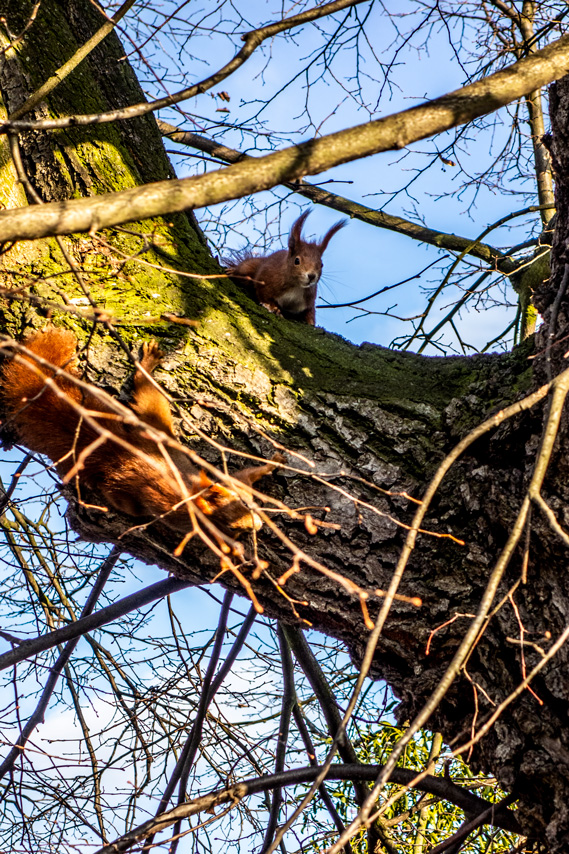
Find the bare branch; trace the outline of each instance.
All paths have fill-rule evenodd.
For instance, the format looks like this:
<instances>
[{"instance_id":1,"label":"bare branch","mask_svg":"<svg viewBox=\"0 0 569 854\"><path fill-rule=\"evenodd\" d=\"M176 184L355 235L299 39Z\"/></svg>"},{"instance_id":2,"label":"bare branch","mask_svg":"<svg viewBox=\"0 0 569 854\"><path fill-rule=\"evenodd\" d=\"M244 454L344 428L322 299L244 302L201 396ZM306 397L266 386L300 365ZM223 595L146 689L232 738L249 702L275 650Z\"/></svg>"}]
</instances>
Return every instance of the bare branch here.
<instances>
[{"instance_id":1,"label":"bare branch","mask_svg":"<svg viewBox=\"0 0 569 854\"><path fill-rule=\"evenodd\" d=\"M74 55L58 69L54 73L48 80L26 99L23 105L12 113L9 120L15 121L27 113L48 96L92 51L114 28L134 4L135 0L126 0L112 18L108 19L92 37L76 51Z\"/></svg>"},{"instance_id":2,"label":"bare branch","mask_svg":"<svg viewBox=\"0 0 569 854\"><path fill-rule=\"evenodd\" d=\"M98 851L94 854L120 854L138 843L163 830L180 820L205 811L214 811L217 806L228 802L238 803L247 796L271 790L278 786L296 785L313 781L321 770L321 766L309 766L273 775L269 775L242 782L229 788L196 798L146 822ZM454 784L448 779L428 775L416 785L418 789L456 803L468 814L475 816L485 813L494 825L515 833L521 833L514 813L487 802L465 789ZM373 780L382 771L384 766L372 765L332 765L327 776L327 780ZM407 786L412 785L417 772L395 767L389 779L396 784Z\"/></svg>"},{"instance_id":3,"label":"bare branch","mask_svg":"<svg viewBox=\"0 0 569 854\"><path fill-rule=\"evenodd\" d=\"M38 724L42 721L50 699L60 675L70 658L78 642L78 637L68 642L52 668L39 702L33 714L22 731L16 743L0 766L0 779L12 769L17 759L21 756L29 737ZM84 617L90 614L109 577L112 570L120 556L121 551L118 547L114 547L102 565L97 579L82 611Z\"/></svg>"},{"instance_id":4,"label":"bare branch","mask_svg":"<svg viewBox=\"0 0 569 854\"><path fill-rule=\"evenodd\" d=\"M309 174L317 174L334 166L384 151L401 149L409 144L494 111L533 90L563 76L569 68L569 36L564 36L542 50L482 80L422 105L397 114L312 140L251 161L247 161L197 177L160 182L111 194L50 204L35 209L23 208L0 212L0 242L43 237L78 232L92 232L105 227L206 206L268 189L278 184L300 179Z\"/></svg>"},{"instance_id":5,"label":"bare branch","mask_svg":"<svg viewBox=\"0 0 569 854\"><path fill-rule=\"evenodd\" d=\"M189 582L174 578L168 578L121 599L106 607L90 615L81 617L77 621L34 639L22 640L15 649L0 656L0 671L41 652L45 651L65 642L76 639L139 608L193 585Z\"/></svg>"},{"instance_id":6,"label":"bare branch","mask_svg":"<svg viewBox=\"0 0 569 854\"><path fill-rule=\"evenodd\" d=\"M179 92L154 101L141 103L102 114L72 116L61 119L51 119L34 122L20 121L16 119L27 112L48 94L60 81L58 76L65 69L64 77L109 33L110 29L102 33L104 27L88 41L82 49L84 53L75 61L75 57L68 62L76 64L67 70L67 64L55 73L56 81L52 78L26 101L6 122L0 123L0 132L11 130L51 129L98 124L138 117L194 97L219 84L238 69L265 40L279 33L332 14L343 9L357 5L368 0L334 0L332 2L306 10L301 13L247 33L241 37L245 44L232 60L216 73L198 83ZM124 5L132 4L135 0L128 0ZM123 13L121 8L116 14ZM92 45L94 39L98 40Z\"/></svg>"},{"instance_id":7,"label":"bare branch","mask_svg":"<svg viewBox=\"0 0 569 854\"><path fill-rule=\"evenodd\" d=\"M275 774L281 774L284 770L291 718L296 699L294 679L294 671L290 646L288 640L286 631L283 625L279 623L277 627L277 632L283 675L283 692L275 758ZM274 788L269 815L265 830L264 838L261 850L261 854L267 850L271 843L278 824L278 819L283 798L281 785Z\"/></svg>"},{"instance_id":8,"label":"bare branch","mask_svg":"<svg viewBox=\"0 0 569 854\"><path fill-rule=\"evenodd\" d=\"M293 182L286 182L282 185L313 202L346 214L353 218L371 225L393 231L442 249L466 253L495 266L499 270L507 275L516 270L517 264L509 255L494 247L482 242L450 233L443 232L386 212L374 209L301 180ZM182 131L158 118L159 129L164 135L178 143L183 144L208 153L217 158L228 163L237 163L246 160L256 160L251 156L220 144L213 140L191 132ZM538 205L524 210L531 212L539 210Z\"/></svg>"}]
</instances>

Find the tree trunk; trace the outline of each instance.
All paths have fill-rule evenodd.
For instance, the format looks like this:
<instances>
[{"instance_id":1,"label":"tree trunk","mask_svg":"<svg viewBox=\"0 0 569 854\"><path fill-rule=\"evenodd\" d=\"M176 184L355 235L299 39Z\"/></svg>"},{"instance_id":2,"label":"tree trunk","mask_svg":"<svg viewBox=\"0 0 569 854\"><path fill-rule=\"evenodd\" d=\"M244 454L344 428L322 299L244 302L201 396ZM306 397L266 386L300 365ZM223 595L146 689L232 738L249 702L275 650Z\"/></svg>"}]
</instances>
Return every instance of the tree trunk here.
<instances>
[{"instance_id":1,"label":"tree trunk","mask_svg":"<svg viewBox=\"0 0 569 854\"><path fill-rule=\"evenodd\" d=\"M169 356L157 379L183 404L197 430L184 438L206 459L220 465L220 451L198 438L198 429L226 448L269 457L276 442L289 450L290 470L262 483L262 489L294 508L309 508L314 518L337 524L310 536L303 523L278 514L278 526L311 558L365 589L387 589L416 505L405 496L420 498L439 462L470 429L544 380L546 359L540 355L534 377L529 345L511 354L465 358L428 358L394 352L367 343L358 347L324 331L276 318L255 304L228 279L188 279L172 271L216 274L217 268L190 216L179 216L65 241L99 308L111 314L124 341L134 349L143 338L156 337ZM453 538L420 534L399 592L422 599L422 608L396 601L379 643L372 674L389 682L401 700L400 717L413 716L433 691L476 612L491 569L508 535L527 486L541 431L544 403L481 438L449 471L422 527ZM521 581L523 548L514 553L495 600L497 608L462 672L429 723L449 740L465 740L515 687L569 622L566 548L536 508L532 515L527 581ZM566 851L569 828L568 652L563 647L553 661L502 715L495 727L473 748L472 763L493 773L521 798L520 821L555 851ZM153 117L22 137L23 161L34 189L44 201L119 189L171 175ZM275 582L292 564L291 549L266 527L259 535L259 551L270 567L253 586L267 613L341 638L359 662L367 637L359 599L337 581L302 563L281 590ZM0 85L7 112L12 111L100 26L102 19L88 0L43 0L37 20L15 53L9 51L0 72ZM18 245L2 257L4 285L27 284L35 303L7 298L2 305L2 331L13 334L45 325L46 300L61 304L63 290L72 310L85 296L54 242ZM141 559L201 584L219 575L219 560L199 543L191 541L180 558L173 555L180 538L158 524L123 535L131 521L76 506L69 495L72 523L84 537L120 544ZM35 114L39 117L109 109L143 99L116 36L110 35ZM551 290L539 296L548 321L563 276L569 221L568 80L553 88L553 152L559 184L559 226L554 246ZM118 393L128 371L127 361L112 339L95 334L90 344L90 379ZM566 428L564 424L543 493L561 522L569 517ZM569 323L566 298L557 314L556 335L565 342L553 351L552 365L560 370ZM21 0L3 0L0 11L19 33L30 9L20 10ZM6 206L22 205L12 171L0 188ZM196 330L166 320L164 314L199 319ZM69 313L64 318L85 341L88 326ZM225 571L218 581L243 593L237 578ZM144 265L132 256L144 247L143 259L173 272ZM380 600L368 602L373 619ZM230 472L243 464L229 457Z\"/></svg>"}]
</instances>

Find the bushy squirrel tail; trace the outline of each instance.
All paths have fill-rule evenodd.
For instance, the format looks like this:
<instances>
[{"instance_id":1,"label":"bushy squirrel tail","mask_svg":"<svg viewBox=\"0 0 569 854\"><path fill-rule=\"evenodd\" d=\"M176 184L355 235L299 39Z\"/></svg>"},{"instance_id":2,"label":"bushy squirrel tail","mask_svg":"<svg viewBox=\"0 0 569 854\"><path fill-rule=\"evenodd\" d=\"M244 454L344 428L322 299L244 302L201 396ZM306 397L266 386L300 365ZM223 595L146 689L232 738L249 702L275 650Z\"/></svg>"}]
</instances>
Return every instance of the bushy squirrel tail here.
<instances>
[{"instance_id":1,"label":"bushy squirrel tail","mask_svg":"<svg viewBox=\"0 0 569 854\"><path fill-rule=\"evenodd\" d=\"M56 372L23 353L9 360L3 368L0 380L0 394L4 413L9 429L13 427L19 438L32 450L49 455L55 461L68 452L79 421L79 416L73 408L71 400L89 406L80 389L66 375L76 375L76 349L77 339L72 331L52 327L26 338L23 343L27 350L65 372L56 376ZM54 377L58 392L46 384L46 379Z\"/></svg>"},{"instance_id":2,"label":"bushy squirrel tail","mask_svg":"<svg viewBox=\"0 0 569 854\"><path fill-rule=\"evenodd\" d=\"M72 479L80 498L82 485L102 497L109 506L126 515L160 517L170 529L185 533L195 533L195 515L189 504L211 519L209 533L215 538L217 528L230 531L259 530L262 520L249 506L252 485L285 459L279 455L263 465L245 469L235 475L241 486L216 483L193 466L183 454L176 452L168 461L160 443L148 436L146 429L133 430L123 422L95 391L76 384L76 336L70 331L49 327L23 341L25 349L7 361L0 372L0 391L5 425L31 450L50 456L61 478ZM161 361L162 355L155 341L144 345L142 359L134 377L135 389L131 408L144 423L173 437L174 431L169 404L147 377ZM39 364L34 355L50 364ZM97 426L106 430L106 436Z\"/></svg>"}]
</instances>

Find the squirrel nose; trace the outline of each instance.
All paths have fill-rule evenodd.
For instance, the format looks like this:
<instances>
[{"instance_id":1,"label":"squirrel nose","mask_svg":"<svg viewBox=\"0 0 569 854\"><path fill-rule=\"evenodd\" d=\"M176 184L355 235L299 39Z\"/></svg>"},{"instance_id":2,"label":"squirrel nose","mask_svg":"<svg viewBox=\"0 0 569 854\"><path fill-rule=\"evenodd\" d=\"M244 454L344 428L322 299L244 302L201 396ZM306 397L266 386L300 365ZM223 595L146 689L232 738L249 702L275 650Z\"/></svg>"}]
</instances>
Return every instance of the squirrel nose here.
<instances>
[{"instance_id":1,"label":"squirrel nose","mask_svg":"<svg viewBox=\"0 0 569 854\"><path fill-rule=\"evenodd\" d=\"M310 283L314 282L316 278L316 274L314 273L309 273L308 276L308 280Z\"/></svg>"}]
</instances>

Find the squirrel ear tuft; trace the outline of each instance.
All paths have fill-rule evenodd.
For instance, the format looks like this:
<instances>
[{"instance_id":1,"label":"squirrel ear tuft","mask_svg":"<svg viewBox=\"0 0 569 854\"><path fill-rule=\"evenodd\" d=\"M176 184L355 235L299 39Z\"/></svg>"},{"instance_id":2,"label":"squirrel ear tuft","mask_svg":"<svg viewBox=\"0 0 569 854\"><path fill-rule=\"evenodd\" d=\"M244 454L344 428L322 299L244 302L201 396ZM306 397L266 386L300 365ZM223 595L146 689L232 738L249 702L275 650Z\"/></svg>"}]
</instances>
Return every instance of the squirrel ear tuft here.
<instances>
[{"instance_id":1,"label":"squirrel ear tuft","mask_svg":"<svg viewBox=\"0 0 569 854\"><path fill-rule=\"evenodd\" d=\"M302 228L310 212L309 209L301 214L293 224L291 230L288 241L288 247L291 255L297 253L299 247L302 242L301 236Z\"/></svg>"},{"instance_id":2,"label":"squirrel ear tuft","mask_svg":"<svg viewBox=\"0 0 569 854\"><path fill-rule=\"evenodd\" d=\"M335 234L344 227L345 227L349 219L344 219L339 221L329 229L322 239L319 245L320 245L321 253L325 251L330 241Z\"/></svg>"}]
</instances>

